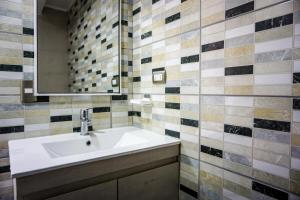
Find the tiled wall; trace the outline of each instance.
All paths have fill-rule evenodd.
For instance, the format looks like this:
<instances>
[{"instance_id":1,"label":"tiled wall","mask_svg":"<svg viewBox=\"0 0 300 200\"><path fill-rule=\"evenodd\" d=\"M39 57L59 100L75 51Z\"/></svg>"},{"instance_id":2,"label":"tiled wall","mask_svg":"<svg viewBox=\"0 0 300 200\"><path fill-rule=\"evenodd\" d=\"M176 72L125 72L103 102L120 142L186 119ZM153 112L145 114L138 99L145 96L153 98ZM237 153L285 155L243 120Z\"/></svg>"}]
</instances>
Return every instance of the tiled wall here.
<instances>
[{"instance_id":1,"label":"tiled wall","mask_svg":"<svg viewBox=\"0 0 300 200\"><path fill-rule=\"evenodd\" d=\"M297 105L299 100L292 98L299 95L298 91L299 83L297 71L299 55L299 47L297 33L299 18L299 0L291 1L264 1L260 0L252 1L248 0L238 1L202 0L201 55L201 111L200 150L200 198L205 199L300 199L300 184L299 173L300 169L299 156L299 130Z\"/></svg>"},{"instance_id":2,"label":"tiled wall","mask_svg":"<svg viewBox=\"0 0 300 200\"><path fill-rule=\"evenodd\" d=\"M119 77L119 61L118 57L119 47L118 41L119 31L119 15L119 0L108 1L104 0L93 1L95 0L83 1L77 0L74 4L69 13L69 25L68 31L70 47L68 55L69 55L69 66L71 69L71 73L70 88L72 92L86 92L119 93L119 87L112 87L111 81L113 77ZM128 21L123 21L124 26L128 25Z\"/></svg>"},{"instance_id":3,"label":"tiled wall","mask_svg":"<svg viewBox=\"0 0 300 200\"><path fill-rule=\"evenodd\" d=\"M0 0L0 27L1 95L1 152L1 195L5 197L11 189L11 183L8 179L7 139L68 132L79 126L78 111L79 107L94 106L94 117L99 127L127 125L132 118L134 125L172 136L181 138L180 199L288 199L293 200L300 199L300 163L299 148L300 123L299 74L299 47L300 1L262 0L133 0L133 8L128 4L123 4L130 14L122 17L128 22L128 26L123 26L123 79L125 95L111 97L50 98L50 102L22 106L19 95L20 80L32 78L32 58L27 58L32 54L22 51L32 51L32 39L31 32L32 24L32 0ZM133 109L128 112L128 98L142 98L145 94L150 94L153 101L153 107L133 105ZM151 74L158 69L165 69L167 73L167 84L153 84ZM129 45L133 44L133 52Z\"/></svg>"},{"instance_id":4,"label":"tiled wall","mask_svg":"<svg viewBox=\"0 0 300 200\"><path fill-rule=\"evenodd\" d=\"M22 80L33 80L33 1L34 0L0 0L0 199L8 200L13 199L12 188L12 182L10 178L8 153L7 146L7 141L11 139L23 138L65 133L80 131L79 114L80 108L93 107L93 111L92 120L94 129L105 128L130 125L132 118L127 116L131 114L127 101L130 97L131 85L128 81L128 76L132 76L130 70L132 63L132 41L131 37L132 33L132 6L125 0L123 0L123 13L122 28L123 32L122 51L122 74L123 96L99 96L71 97L61 97L39 98L39 102L30 104L22 104L20 97L20 88Z\"/></svg>"},{"instance_id":5,"label":"tiled wall","mask_svg":"<svg viewBox=\"0 0 300 200\"><path fill-rule=\"evenodd\" d=\"M139 106L133 105L133 121L134 125L155 131L159 133L181 138L182 142L181 149L180 184L180 195L182 199L196 199L198 188L199 148L199 70L200 36L200 0L189 0L185 1L175 0L133 0L133 98L142 98L144 94L150 94L153 102L153 107ZM152 71L159 70L166 69L167 77L166 84L152 84Z\"/></svg>"},{"instance_id":6,"label":"tiled wall","mask_svg":"<svg viewBox=\"0 0 300 200\"><path fill-rule=\"evenodd\" d=\"M153 101L153 107L133 105L132 115L134 125L172 136L182 138L181 156L180 199L299 199L300 192L299 119L299 100L295 97L299 96L299 29L299 16L300 1L260 0L194 0L148 0L134 0L133 5L133 98L142 98L144 94L150 94ZM167 73L167 84L152 84L152 71L165 69Z\"/></svg>"}]
</instances>

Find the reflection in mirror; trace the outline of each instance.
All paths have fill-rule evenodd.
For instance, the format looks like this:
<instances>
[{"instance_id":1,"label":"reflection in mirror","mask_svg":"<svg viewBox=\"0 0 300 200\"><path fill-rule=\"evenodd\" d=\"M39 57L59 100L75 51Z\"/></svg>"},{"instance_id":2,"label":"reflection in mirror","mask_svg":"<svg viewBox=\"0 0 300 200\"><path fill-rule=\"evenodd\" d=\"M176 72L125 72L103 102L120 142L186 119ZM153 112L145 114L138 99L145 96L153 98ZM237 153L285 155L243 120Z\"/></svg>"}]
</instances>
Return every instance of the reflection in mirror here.
<instances>
[{"instance_id":1,"label":"reflection in mirror","mask_svg":"<svg viewBox=\"0 0 300 200\"><path fill-rule=\"evenodd\" d=\"M37 76L37 93L42 95L82 93L95 94L105 94L120 93L120 34L120 7L119 0L55 0L37 0L37 15L36 19L37 23L37 64L36 68Z\"/></svg>"}]
</instances>

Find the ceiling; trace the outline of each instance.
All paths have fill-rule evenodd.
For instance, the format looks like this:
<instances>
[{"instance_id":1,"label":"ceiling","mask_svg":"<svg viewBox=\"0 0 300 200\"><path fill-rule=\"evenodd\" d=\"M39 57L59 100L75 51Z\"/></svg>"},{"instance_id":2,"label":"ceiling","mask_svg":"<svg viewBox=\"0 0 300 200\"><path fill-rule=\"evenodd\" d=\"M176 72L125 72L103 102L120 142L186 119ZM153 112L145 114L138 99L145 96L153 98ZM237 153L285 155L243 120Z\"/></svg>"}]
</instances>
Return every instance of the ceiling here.
<instances>
[{"instance_id":1,"label":"ceiling","mask_svg":"<svg viewBox=\"0 0 300 200\"><path fill-rule=\"evenodd\" d=\"M64 12L68 11L75 1L76 0L38 0L38 14L41 14L44 7L48 7L57 10L64 11Z\"/></svg>"}]
</instances>

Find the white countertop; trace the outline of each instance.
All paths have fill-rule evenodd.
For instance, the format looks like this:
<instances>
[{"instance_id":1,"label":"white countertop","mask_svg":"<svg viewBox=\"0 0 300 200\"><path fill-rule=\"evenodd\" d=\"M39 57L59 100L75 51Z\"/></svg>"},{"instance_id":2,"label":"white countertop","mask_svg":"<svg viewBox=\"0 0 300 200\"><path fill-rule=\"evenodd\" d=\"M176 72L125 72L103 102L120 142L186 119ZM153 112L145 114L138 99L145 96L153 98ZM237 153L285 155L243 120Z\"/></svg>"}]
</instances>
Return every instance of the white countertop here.
<instances>
[{"instance_id":1,"label":"white countertop","mask_svg":"<svg viewBox=\"0 0 300 200\"><path fill-rule=\"evenodd\" d=\"M133 127L122 127L118 128L115 128L103 130L95 131L96 134L106 137L116 138L115 135L119 135L119 139L121 134L127 133L131 136L138 137L147 142L136 144L130 142L130 137L125 137L128 139L118 143L122 143L110 148L106 147L103 149L79 154L57 157L51 156L44 146L47 143L54 143L66 141L78 141L84 139L89 140L90 136L82 136L78 133L72 133L59 135L40 137L9 141L9 147L10 163L11 175L13 178L17 178L35 174L56 169L77 165L94 161L102 160L124 155L130 154L173 145L180 144L180 140L169 136L159 134L146 130ZM126 144L127 142L132 144ZM111 144L108 143L106 146Z\"/></svg>"}]
</instances>

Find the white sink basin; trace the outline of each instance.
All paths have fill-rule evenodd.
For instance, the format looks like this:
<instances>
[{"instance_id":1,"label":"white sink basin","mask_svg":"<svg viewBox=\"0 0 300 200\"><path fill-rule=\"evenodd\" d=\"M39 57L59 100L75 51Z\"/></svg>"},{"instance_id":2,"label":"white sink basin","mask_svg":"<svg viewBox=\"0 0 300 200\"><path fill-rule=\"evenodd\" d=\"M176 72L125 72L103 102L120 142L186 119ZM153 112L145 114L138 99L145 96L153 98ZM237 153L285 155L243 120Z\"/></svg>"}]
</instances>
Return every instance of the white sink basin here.
<instances>
[{"instance_id":1,"label":"white sink basin","mask_svg":"<svg viewBox=\"0 0 300 200\"><path fill-rule=\"evenodd\" d=\"M55 158L60 157L73 155L87 153L100 150L104 150L120 148L129 147L127 146L143 144L149 141L144 138L140 137L135 134L128 132L130 133L94 133L90 136L82 136L82 138L71 140L62 141L46 143L42 144L45 149L51 158Z\"/></svg>"},{"instance_id":2,"label":"white sink basin","mask_svg":"<svg viewBox=\"0 0 300 200\"><path fill-rule=\"evenodd\" d=\"M134 152L141 152L153 149L179 144L181 140L164 135L157 134L150 131L134 127L121 127L103 130L94 133L89 136L82 136L78 133L71 133L59 135L32 138L9 141L10 166L12 178L21 177L43 172L60 168L96 161L132 154ZM90 145L86 145L89 140Z\"/></svg>"}]
</instances>

